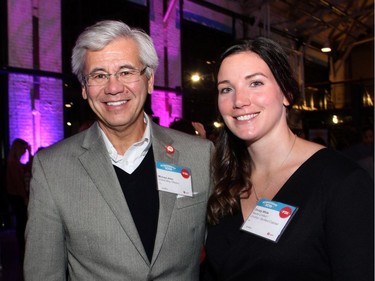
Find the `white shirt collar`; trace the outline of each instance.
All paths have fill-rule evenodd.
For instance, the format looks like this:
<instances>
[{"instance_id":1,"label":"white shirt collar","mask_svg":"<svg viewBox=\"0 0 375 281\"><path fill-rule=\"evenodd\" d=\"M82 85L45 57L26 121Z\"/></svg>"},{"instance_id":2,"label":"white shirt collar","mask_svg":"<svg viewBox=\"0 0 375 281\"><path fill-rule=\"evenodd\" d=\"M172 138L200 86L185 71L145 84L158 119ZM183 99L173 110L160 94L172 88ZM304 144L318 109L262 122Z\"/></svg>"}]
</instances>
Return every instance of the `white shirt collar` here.
<instances>
[{"instance_id":1,"label":"white shirt collar","mask_svg":"<svg viewBox=\"0 0 375 281\"><path fill-rule=\"evenodd\" d=\"M146 123L146 127L143 136L141 140L131 145L124 155L120 155L109 140L104 131L100 129L105 143L106 148L111 159L113 164L124 170L129 173L131 173L137 168L144 158L148 151L151 145L151 129L149 117L144 113L144 122Z\"/></svg>"}]
</instances>

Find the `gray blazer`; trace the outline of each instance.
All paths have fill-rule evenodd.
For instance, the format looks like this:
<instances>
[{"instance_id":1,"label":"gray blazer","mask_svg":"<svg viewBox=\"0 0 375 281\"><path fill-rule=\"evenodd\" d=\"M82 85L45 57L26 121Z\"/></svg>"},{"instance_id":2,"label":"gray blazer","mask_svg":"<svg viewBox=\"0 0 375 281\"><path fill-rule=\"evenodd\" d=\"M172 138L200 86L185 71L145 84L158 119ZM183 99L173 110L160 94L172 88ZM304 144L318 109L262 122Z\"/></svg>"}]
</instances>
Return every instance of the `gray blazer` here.
<instances>
[{"instance_id":1,"label":"gray blazer","mask_svg":"<svg viewBox=\"0 0 375 281\"><path fill-rule=\"evenodd\" d=\"M199 258L204 240L206 205L211 187L210 157L213 150L213 143L203 139L159 126L151 122L152 143L155 160L191 168L194 197L177 197L175 194L159 191L160 208L157 231L152 261L149 262L131 215L109 156L96 123L87 130L64 140L39 152L34 158L31 185L30 201L28 209L29 216L26 231L26 250L24 264L25 281L79 280L86 281L98 280L102 281L129 280L191 281L199 279ZM176 151L172 154L166 153L166 145L172 145Z\"/></svg>"}]
</instances>

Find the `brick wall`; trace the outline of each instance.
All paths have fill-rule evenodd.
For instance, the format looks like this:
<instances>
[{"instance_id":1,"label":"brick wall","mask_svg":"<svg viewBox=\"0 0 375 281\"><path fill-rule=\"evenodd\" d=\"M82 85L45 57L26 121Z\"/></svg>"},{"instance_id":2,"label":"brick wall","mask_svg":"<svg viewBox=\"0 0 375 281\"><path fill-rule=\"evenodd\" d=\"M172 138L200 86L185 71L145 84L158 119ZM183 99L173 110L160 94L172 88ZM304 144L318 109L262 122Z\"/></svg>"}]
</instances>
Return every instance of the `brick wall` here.
<instances>
[{"instance_id":1,"label":"brick wall","mask_svg":"<svg viewBox=\"0 0 375 281\"><path fill-rule=\"evenodd\" d=\"M46 147L64 138L63 103L63 85L60 79L11 73L8 80L9 120L9 134L10 144L16 138L21 138L27 141L31 145L34 153L41 146ZM57 72L61 72L61 47L60 0L41 0L37 1L23 0L8 0L8 30L9 44L8 49L9 65L18 68L33 69L34 64L42 70ZM33 15L39 18L39 39L35 45L33 42ZM35 55L37 49L39 54Z\"/></svg>"},{"instance_id":2,"label":"brick wall","mask_svg":"<svg viewBox=\"0 0 375 281\"><path fill-rule=\"evenodd\" d=\"M155 47L157 51L159 59L159 66L156 73L155 80L155 85L161 87L165 87L173 89L181 86L181 62L179 16L179 1L170 0L169 4L171 8L167 21L163 24L163 19L167 11L163 11L163 1L159 1L153 0L150 5L150 34L153 39ZM171 122L176 118L182 118L182 97L175 92L171 91L153 91L151 98L152 109L155 117L159 117L160 125L168 127Z\"/></svg>"}]
</instances>

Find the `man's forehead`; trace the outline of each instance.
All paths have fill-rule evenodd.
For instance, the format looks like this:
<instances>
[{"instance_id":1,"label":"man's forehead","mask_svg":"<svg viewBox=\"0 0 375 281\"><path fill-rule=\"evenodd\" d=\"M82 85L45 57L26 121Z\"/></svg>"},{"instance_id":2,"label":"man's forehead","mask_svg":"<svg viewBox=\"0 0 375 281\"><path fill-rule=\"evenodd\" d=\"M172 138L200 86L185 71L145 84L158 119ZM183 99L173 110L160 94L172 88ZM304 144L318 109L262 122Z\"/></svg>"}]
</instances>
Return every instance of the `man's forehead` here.
<instances>
[{"instance_id":1,"label":"man's forehead","mask_svg":"<svg viewBox=\"0 0 375 281\"><path fill-rule=\"evenodd\" d=\"M86 54L85 65L86 70L92 71L92 69L97 68L103 70L110 68L112 71L113 69L117 70L124 67L131 68L138 68L141 64L139 57L139 52L137 44L132 39L124 38L120 38L113 41L102 49L96 51L88 50Z\"/></svg>"}]
</instances>

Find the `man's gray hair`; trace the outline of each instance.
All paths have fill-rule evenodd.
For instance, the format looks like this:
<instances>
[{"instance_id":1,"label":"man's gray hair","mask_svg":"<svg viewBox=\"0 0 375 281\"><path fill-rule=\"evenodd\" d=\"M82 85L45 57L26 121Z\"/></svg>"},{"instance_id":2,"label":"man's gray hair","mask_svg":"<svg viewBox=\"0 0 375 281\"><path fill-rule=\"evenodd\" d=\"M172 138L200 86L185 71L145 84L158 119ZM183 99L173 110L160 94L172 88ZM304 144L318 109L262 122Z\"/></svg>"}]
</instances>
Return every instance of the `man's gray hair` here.
<instances>
[{"instance_id":1,"label":"man's gray hair","mask_svg":"<svg viewBox=\"0 0 375 281\"><path fill-rule=\"evenodd\" d=\"M108 20L104 20L86 28L79 36L73 49L71 62L72 64L72 70L82 85L84 84L84 74L83 72L85 64L85 58L87 50L94 51L101 50L113 41L120 38L129 38L134 40L138 44L140 60L144 65L148 67L146 70L145 75L149 78L156 69L158 65L158 57L151 37L142 30L137 28L132 28L120 21Z\"/></svg>"}]
</instances>

